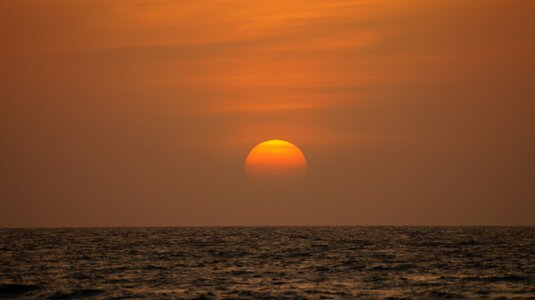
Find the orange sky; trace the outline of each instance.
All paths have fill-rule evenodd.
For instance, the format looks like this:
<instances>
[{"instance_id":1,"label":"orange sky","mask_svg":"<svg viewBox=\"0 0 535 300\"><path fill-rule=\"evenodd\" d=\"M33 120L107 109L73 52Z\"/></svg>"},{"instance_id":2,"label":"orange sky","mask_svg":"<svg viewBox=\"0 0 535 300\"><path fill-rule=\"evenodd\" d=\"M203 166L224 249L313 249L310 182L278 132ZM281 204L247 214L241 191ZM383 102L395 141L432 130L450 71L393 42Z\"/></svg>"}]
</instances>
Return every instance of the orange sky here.
<instances>
[{"instance_id":1,"label":"orange sky","mask_svg":"<svg viewBox=\"0 0 535 300\"><path fill-rule=\"evenodd\" d=\"M353 1L157 1L8 0L0 2L0 226L233 225L349 225L512 224L535 225L535 57L534 20L535 2L530 0L464 1L359 0ZM307 183L292 188L259 190L248 185L243 172L245 158L254 145L268 139L284 139L301 147L308 161Z\"/></svg>"}]
</instances>

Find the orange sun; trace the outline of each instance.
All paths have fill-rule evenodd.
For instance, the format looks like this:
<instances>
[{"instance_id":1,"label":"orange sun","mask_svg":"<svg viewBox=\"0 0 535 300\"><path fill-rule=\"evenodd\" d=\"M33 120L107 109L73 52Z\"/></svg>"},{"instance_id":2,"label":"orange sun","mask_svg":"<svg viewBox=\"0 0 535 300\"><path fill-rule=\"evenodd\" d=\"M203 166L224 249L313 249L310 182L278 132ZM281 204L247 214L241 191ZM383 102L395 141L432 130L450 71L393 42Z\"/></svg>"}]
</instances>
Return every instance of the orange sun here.
<instances>
[{"instance_id":1,"label":"orange sun","mask_svg":"<svg viewBox=\"0 0 535 300\"><path fill-rule=\"evenodd\" d=\"M289 179L296 179L303 178L306 173L307 166L307 162L302 151L295 145L286 141L280 140L269 140L256 145L249 153L245 163L245 171L248 177L252 179L266 179L270 180Z\"/></svg>"}]
</instances>

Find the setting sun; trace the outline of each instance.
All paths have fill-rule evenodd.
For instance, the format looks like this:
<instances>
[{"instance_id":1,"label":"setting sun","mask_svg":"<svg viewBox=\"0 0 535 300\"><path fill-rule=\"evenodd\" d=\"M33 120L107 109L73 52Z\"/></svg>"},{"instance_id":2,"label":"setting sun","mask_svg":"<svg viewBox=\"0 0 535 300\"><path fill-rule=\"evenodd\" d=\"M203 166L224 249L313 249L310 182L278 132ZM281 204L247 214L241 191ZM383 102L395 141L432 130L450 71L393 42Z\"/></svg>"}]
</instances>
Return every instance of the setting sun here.
<instances>
[{"instance_id":1,"label":"setting sun","mask_svg":"<svg viewBox=\"0 0 535 300\"><path fill-rule=\"evenodd\" d=\"M305 175L307 167L307 162L302 151L295 145L286 141L280 140L270 140L261 143L254 147L249 153L245 163L245 171L248 177L254 179L284 179L301 178Z\"/></svg>"}]
</instances>

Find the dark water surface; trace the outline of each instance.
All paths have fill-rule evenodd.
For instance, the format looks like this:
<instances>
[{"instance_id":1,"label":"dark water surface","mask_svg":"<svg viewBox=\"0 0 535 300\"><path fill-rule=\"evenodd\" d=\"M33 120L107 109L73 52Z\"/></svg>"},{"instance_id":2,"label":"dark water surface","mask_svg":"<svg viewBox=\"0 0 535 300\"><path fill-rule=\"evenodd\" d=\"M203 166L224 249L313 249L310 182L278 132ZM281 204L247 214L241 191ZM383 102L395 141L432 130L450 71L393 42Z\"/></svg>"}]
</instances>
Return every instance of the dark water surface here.
<instances>
[{"instance_id":1,"label":"dark water surface","mask_svg":"<svg viewBox=\"0 0 535 300\"><path fill-rule=\"evenodd\" d=\"M524 298L535 297L535 227L269 227L259 228L236 227L232 228L98 228L76 229L0 229L0 298L48 298L55 299L78 298L201 298L286 299L391 298Z\"/></svg>"}]
</instances>

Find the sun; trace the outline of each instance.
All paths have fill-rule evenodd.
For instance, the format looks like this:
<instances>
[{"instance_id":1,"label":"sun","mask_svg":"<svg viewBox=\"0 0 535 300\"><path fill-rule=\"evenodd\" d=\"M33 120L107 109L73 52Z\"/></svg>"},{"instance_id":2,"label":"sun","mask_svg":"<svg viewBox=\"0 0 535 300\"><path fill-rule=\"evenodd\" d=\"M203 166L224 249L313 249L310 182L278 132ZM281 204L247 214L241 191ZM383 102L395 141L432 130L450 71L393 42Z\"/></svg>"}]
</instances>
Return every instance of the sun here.
<instances>
[{"instance_id":1,"label":"sun","mask_svg":"<svg viewBox=\"0 0 535 300\"><path fill-rule=\"evenodd\" d=\"M256 145L248 154L245 164L245 170L247 177L256 180L274 180L297 179L304 178L307 170L307 162L303 153L297 146L289 142L281 140L269 140Z\"/></svg>"}]
</instances>

